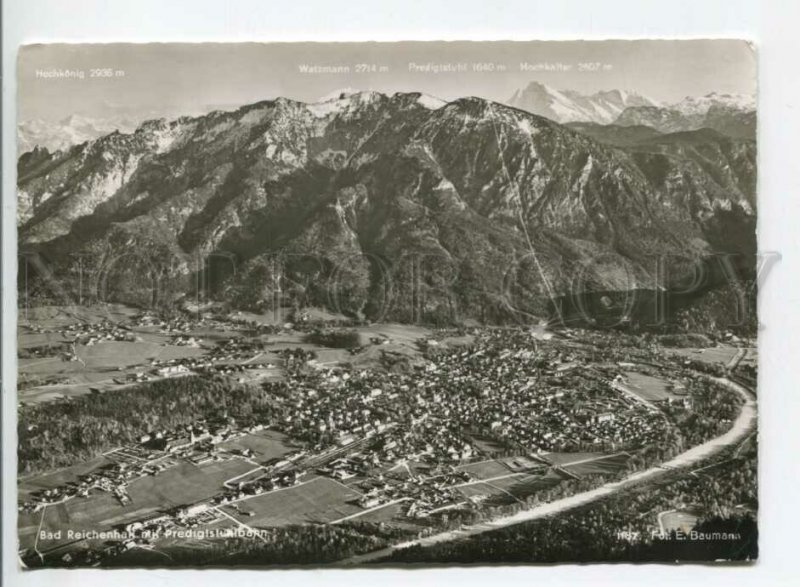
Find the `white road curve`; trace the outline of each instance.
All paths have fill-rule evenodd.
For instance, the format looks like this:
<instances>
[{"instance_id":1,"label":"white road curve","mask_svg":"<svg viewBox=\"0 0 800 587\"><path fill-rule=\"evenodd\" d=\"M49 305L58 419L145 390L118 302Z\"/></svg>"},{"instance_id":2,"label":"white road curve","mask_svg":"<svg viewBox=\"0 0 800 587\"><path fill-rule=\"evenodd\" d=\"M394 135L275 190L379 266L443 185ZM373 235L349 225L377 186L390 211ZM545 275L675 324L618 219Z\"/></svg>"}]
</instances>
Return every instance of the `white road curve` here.
<instances>
[{"instance_id":1,"label":"white road curve","mask_svg":"<svg viewBox=\"0 0 800 587\"><path fill-rule=\"evenodd\" d=\"M755 430L757 418L756 401L751 391L739 384L724 378L708 377L711 381L724 386L740 394L744 400L740 413L730 429L723 434L690 449L668 461L639 472L634 473L619 481L608 483L594 489L533 507L510 515L417 539L401 543L379 550L342 560L339 564L352 565L383 559L394 551L416 545L425 546L455 540L506 527L551 516L573 509L609 496L643 482L653 480L676 468L682 468L694 465L730 446L742 441Z\"/></svg>"}]
</instances>

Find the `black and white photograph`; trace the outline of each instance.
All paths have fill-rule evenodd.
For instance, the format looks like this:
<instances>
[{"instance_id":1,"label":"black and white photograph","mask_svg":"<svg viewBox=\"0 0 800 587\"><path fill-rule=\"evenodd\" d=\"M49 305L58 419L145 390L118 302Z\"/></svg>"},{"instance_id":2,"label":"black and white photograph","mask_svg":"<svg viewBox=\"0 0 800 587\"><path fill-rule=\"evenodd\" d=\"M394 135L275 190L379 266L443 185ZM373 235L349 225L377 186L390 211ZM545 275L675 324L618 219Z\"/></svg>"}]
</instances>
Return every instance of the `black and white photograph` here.
<instances>
[{"instance_id":1,"label":"black and white photograph","mask_svg":"<svg viewBox=\"0 0 800 587\"><path fill-rule=\"evenodd\" d=\"M757 48L751 41L730 38L665 40L31 44L19 47L16 76L16 461L16 561L28 574L42 568L238 568L600 563L751 563L759 558L757 276L776 260L757 247Z\"/></svg>"}]
</instances>

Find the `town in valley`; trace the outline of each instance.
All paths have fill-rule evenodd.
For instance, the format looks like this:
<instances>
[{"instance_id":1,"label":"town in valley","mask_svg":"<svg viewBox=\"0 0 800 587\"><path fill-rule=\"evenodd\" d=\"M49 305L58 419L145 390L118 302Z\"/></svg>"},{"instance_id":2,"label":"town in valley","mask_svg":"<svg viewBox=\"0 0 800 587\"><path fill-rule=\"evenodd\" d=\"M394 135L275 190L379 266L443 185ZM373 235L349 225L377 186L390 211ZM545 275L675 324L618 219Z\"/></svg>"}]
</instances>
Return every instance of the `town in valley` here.
<instances>
[{"instance_id":1,"label":"town in valley","mask_svg":"<svg viewBox=\"0 0 800 587\"><path fill-rule=\"evenodd\" d=\"M742 407L753 400L756 356L750 340L728 333L719 339L685 337L705 347L675 347L675 337L544 326L435 328L397 324L356 324L324 311L300 312L278 325L268 315L210 310L165 319L118 304L85 308L40 307L32 311L39 319L20 323L21 382L20 399L20 547L27 564L117 564L146 554L153 565L177 551L204 551L210 538L237 538L259 542L276 540L274 533L308 525L348 529L322 561L339 562L371 550L451 530L454 526L516 512L652 468L738 426L735 449L754 442L754 421L740 420ZM121 395L142 396L146 409L104 437L86 439L79 419L94 417ZM647 513L651 533L682 531L703 515L698 504L676 502ZM203 392L203 403L187 404L169 426L159 423L159 412ZM662 468L665 476L697 475L708 463L688 460L684 469ZM41 436L64 435L59 453L49 454ZM61 429L50 418L75 410L82 414ZM723 452L722 465L744 457ZM744 516L751 505L731 504Z\"/></svg>"}]
</instances>

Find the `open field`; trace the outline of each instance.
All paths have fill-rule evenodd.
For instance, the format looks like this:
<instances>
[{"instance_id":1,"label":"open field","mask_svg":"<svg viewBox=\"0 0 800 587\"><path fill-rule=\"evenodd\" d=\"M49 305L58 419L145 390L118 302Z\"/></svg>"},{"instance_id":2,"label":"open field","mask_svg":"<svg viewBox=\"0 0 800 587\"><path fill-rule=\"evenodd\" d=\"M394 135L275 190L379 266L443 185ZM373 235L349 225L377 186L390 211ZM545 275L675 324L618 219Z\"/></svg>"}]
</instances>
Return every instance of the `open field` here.
<instances>
[{"instance_id":1,"label":"open field","mask_svg":"<svg viewBox=\"0 0 800 587\"><path fill-rule=\"evenodd\" d=\"M475 483L458 487L458 491L468 498L493 497L508 496L504 489L494 485L494 482L490 483Z\"/></svg>"},{"instance_id":2,"label":"open field","mask_svg":"<svg viewBox=\"0 0 800 587\"><path fill-rule=\"evenodd\" d=\"M512 457L505 457L497 460L506 467L511 471L516 472L523 472L541 469L546 465L540 460L524 456L514 456Z\"/></svg>"},{"instance_id":3,"label":"open field","mask_svg":"<svg viewBox=\"0 0 800 587\"><path fill-rule=\"evenodd\" d=\"M729 363L736 355L739 349L731 346L718 346L720 347L697 348L673 348L665 349L666 352L682 356L691 359L714 364L714 363L725 364Z\"/></svg>"},{"instance_id":4,"label":"open field","mask_svg":"<svg viewBox=\"0 0 800 587\"><path fill-rule=\"evenodd\" d=\"M255 323L261 325L266 325L281 326L292 321L290 318L290 313L285 309L281 309L277 311L266 311L259 313L248 311L235 311L230 316L230 320L234 322L251 323ZM309 322L347 321L348 317L320 307L308 307L303 309L303 313Z\"/></svg>"},{"instance_id":5,"label":"open field","mask_svg":"<svg viewBox=\"0 0 800 587\"><path fill-rule=\"evenodd\" d=\"M520 475L491 481L494 486L504 489L518 499L522 500L540 491L554 486L560 483L564 479L561 475L553 471L550 471L543 475Z\"/></svg>"},{"instance_id":6,"label":"open field","mask_svg":"<svg viewBox=\"0 0 800 587\"><path fill-rule=\"evenodd\" d=\"M86 363L86 369L114 369L119 367L138 366L152 359L167 360L199 356L205 353L202 349L185 346L160 345L154 342L120 342L112 341L89 346L77 346L77 356Z\"/></svg>"},{"instance_id":7,"label":"open field","mask_svg":"<svg viewBox=\"0 0 800 587\"><path fill-rule=\"evenodd\" d=\"M251 527L265 527L307 523L327 523L356 513L363 510L359 506L348 502L360 498L359 493L327 478L316 478L293 487L273 491L236 502L242 512L254 512L254 516L242 515L228 505L223 510Z\"/></svg>"},{"instance_id":8,"label":"open field","mask_svg":"<svg viewBox=\"0 0 800 587\"><path fill-rule=\"evenodd\" d=\"M352 523L383 523L395 530L400 530L408 533L409 536L413 536L429 527L425 519L418 519L406 516L402 513L409 503L390 503L390 504L374 508L352 519ZM342 523L348 523L348 520Z\"/></svg>"},{"instance_id":9,"label":"open field","mask_svg":"<svg viewBox=\"0 0 800 587\"><path fill-rule=\"evenodd\" d=\"M345 349L340 349L315 347L314 349L317 355L316 361L320 364L326 366L332 366L347 362L353 355Z\"/></svg>"},{"instance_id":10,"label":"open field","mask_svg":"<svg viewBox=\"0 0 800 587\"><path fill-rule=\"evenodd\" d=\"M359 332L369 336L388 339L396 344L410 346L416 349L416 342L420 339L427 337L431 335L431 330L421 326L407 324L389 323L377 323L366 326L357 328Z\"/></svg>"},{"instance_id":11,"label":"open field","mask_svg":"<svg viewBox=\"0 0 800 587\"><path fill-rule=\"evenodd\" d=\"M218 448L229 450L239 450L248 449L253 451L254 455L251 459L261 462L276 458L293 451L295 449L284 434L276 431L268 430L247 434L241 437L218 444Z\"/></svg>"},{"instance_id":12,"label":"open field","mask_svg":"<svg viewBox=\"0 0 800 587\"><path fill-rule=\"evenodd\" d=\"M606 456L606 453L598 452L570 452L568 453L543 453L541 456L548 461L556 465L565 466L577 461L585 461L590 459L594 459Z\"/></svg>"},{"instance_id":13,"label":"open field","mask_svg":"<svg viewBox=\"0 0 800 587\"><path fill-rule=\"evenodd\" d=\"M117 322L129 319L137 314L138 310L122 304L110 303L108 304L99 304L92 306L55 306L49 305L21 308L19 312L19 324L23 326L33 323L50 328L62 326L79 321L90 323L96 323L106 320Z\"/></svg>"},{"instance_id":14,"label":"open field","mask_svg":"<svg viewBox=\"0 0 800 587\"><path fill-rule=\"evenodd\" d=\"M77 361L66 361L59 357L24 359L18 361L19 376L42 380L53 377L67 379L68 383L38 386L20 390L18 394L19 401L26 403L38 403L64 397L82 395L90 392L90 386L102 391L124 388L126 384L117 384L112 380L148 368L151 359L165 360L199 356L206 352L202 349L185 346L162 345L155 342L138 341L134 342L109 341L90 346L76 345Z\"/></svg>"},{"instance_id":15,"label":"open field","mask_svg":"<svg viewBox=\"0 0 800 587\"><path fill-rule=\"evenodd\" d=\"M137 326L130 321L140 312L136 309L117 304L88 307L66 307L46 306L27 309L27 318L22 315L18 329L18 346L27 349L70 342L74 337L57 331L79 323L88 324L106 321L127 327L136 341L106 341L91 345L75 344L76 360L70 361L59 356L28 358L18 360L18 378L24 384L18 395L19 402L33 404L86 394L93 388L101 392L126 388L129 384L113 380L152 370L151 360L164 361L204 356L219 343L248 332L249 323L273 324L272 316L243 313L231 316L232 322L226 325L197 323L183 332L183 336L192 336L199 340L200 347L172 345L173 335L164 332L157 326ZM316 351L318 364L328 367L346 363L358 368L378 368L386 354L416 358L420 355L418 340L432 334L427 328L395 324L377 324L357 327L366 345L355 355L346 350L326 347L306 342L307 333L293 330L255 336L254 340L267 347L259 356L217 361L219 365L229 364L266 363L276 366L267 370L250 370L238 376L245 380L257 381L283 377L282 360L277 354L280 350L299 348ZM344 318L321 311L312 312L312 319L340 320ZM377 345L368 342L371 338L385 342ZM57 332L35 332L36 327Z\"/></svg>"},{"instance_id":16,"label":"open field","mask_svg":"<svg viewBox=\"0 0 800 587\"><path fill-rule=\"evenodd\" d=\"M485 479L507 474L512 472L510 468L495 460L486 461L468 464L459 466L458 469L467 472L474 477L478 479Z\"/></svg>"},{"instance_id":17,"label":"open field","mask_svg":"<svg viewBox=\"0 0 800 587\"><path fill-rule=\"evenodd\" d=\"M566 465L563 467L570 472L580 476L595 474L612 474L625 469L626 464L630 458L629 454L621 453L619 454L606 456L598 459Z\"/></svg>"},{"instance_id":18,"label":"open field","mask_svg":"<svg viewBox=\"0 0 800 587\"><path fill-rule=\"evenodd\" d=\"M145 477L129 486L129 493L135 504L138 495L142 500L155 498L157 502L167 507L183 505L206 499L220 492L224 481L230 478L245 473L253 468L252 464L240 459L230 459L225 461L213 462L199 466L188 462L184 462L153 477Z\"/></svg>"},{"instance_id":19,"label":"open field","mask_svg":"<svg viewBox=\"0 0 800 587\"><path fill-rule=\"evenodd\" d=\"M19 402L30 405L83 395L90 393L90 386L102 391L113 389L123 389L135 384L117 385L110 379L90 382L86 382L43 386L23 390L18 392Z\"/></svg>"},{"instance_id":20,"label":"open field","mask_svg":"<svg viewBox=\"0 0 800 587\"><path fill-rule=\"evenodd\" d=\"M100 371L121 371L133 366L141 366L153 359L166 360L199 356L205 353L203 349L186 346L175 346L143 341L130 342L116 341L109 341L90 346L76 345L76 355L79 361L64 361L57 357L42 359L22 359L19 363L20 371L37 375L68 374L72 376Z\"/></svg>"},{"instance_id":21,"label":"open field","mask_svg":"<svg viewBox=\"0 0 800 587\"><path fill-rule=\"evenodd\" d=\"M633 371L624 372L626 379L626 388L630 391L646 401L658 401L678 397L674 394L670 392L670 383L659 378Z\"/></svg>"},{"instance_id":22,"label":"open field","mask_svg":"<svg viewBox=\"0 0 800 587\"><path fill-rule=\"evenodd\" d=\"M45 332L41 333L33 332L28 332L24 329L20 329L18 333L17 340L18 348L23 349L41 346L49 344L64 343L68 342L70 338L58 332Z\"/></svg>"},{"instance_id":23,"label":"open field","mask_svg":"<svg viewBox=\"0 0 800 587\"><path fill-rule=\"evenodd\" d=\"M146 476L130 483L127 490L133 502L124 506L111 494L98 490L93 490L88 498L74 498L62 503L47 506L43 512L20 515L19 526L22 548L31 546L35 531L43 515L42 528L46 530L55 530L69 528L75 530L108 530L114 527L170 508L193 503L218 494L225 479L244 473L252 468L251 464L238 458L199 466L186 462L181 463L162 472L156 476ZM55 547L62 543L58 540L39 542L40 551Z\"/></svg>"},{"instance_id":24,"label":"open field","mask_svg":"<svg viewBox=\"0 0 800 587\"><path fill-rule=\"evenodd\" d=\"M420 340L425 339L431 335L431 330L419 326L388 323L390 324L374 324L356 328L363 339L373 339L381 341L380 344L368 344L359 352L349 357L346 361L356 368L365 369L378 367L383 357L388 356L407 359L412 361L421 357L422 352L418 344Z\"/></svg>"},{"instance_id":25,"label":"open field","mask_svg":"<svg viewBox=\"0 0 800 587\"><path fill-rule=\"evenodd\" d=\"M29 493L43 489L48 489L57 487L75 481L81 476L87 474L104 466L111 464L114 461L104 456L99 457L74 466L53 471L43 475L29 475L19 480L19 500L26 500Z\"/></svg>"},{"instance_id":26,"label":"open field","mask_svg":"<svg viewBox=\"0 0 800 587\"><path fill-rule=\"evenodd\" d=\"M459 466L459 470L467 471L477 479L488 480L484 483L472 483L458 488L465 496L488 495L494 499L508 497L523 499L541 490L554 486L563 480L563 474L550 470L542 462L526 457L508 457L498 460L492 460ZM542 456L547 460L571 473L582 476L595 474L612 473L622 470L630 456L624 453L610 455L602 453L550 453Z\"/></svg>"},{"instance_id":27,"label":"open field","mask_svg":"<svg viewBox=\"0 0 800 587\"><path fill-rule=\"evenodd\" d=\"M382 507L376 508L354 519L354 521L376 523L387 523L396 525L408 520L402 513L404 508L403 503L393 503Z\"/></svg>"},{"instance_id":28,"label":"open field","mask_svg":"<svg viewBox=\"0 0 800 587\"><path fill-rule=\"evenodd\" d=\"M500 454L506 449L502 444L492 439L483 437L472 436L471 439L476 449L482 454L488 457Z\"/></svg>"}]
</instances>

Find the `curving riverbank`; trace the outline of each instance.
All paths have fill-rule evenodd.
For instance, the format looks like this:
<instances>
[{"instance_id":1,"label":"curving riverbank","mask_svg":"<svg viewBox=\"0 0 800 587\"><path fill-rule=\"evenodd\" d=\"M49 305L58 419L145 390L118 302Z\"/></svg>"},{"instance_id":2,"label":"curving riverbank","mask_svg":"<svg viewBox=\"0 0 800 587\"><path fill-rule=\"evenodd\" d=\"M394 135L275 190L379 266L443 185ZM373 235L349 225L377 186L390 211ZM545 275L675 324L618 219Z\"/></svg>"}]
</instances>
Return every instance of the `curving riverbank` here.
<instances>
[{"instance_id":1,"label":"curving riverbank","mask_svg":"<svg viewBox=\"0 0 800 587\"><path fill-rule=\"evenodd\" d=\"M740 384L725 378L709 377L709 379L740 394L744 400L740 413L729 430L721 435L685 451L667 462L632 474L619 481L608 483L594 489L533 507L510 515L417 539L396 544L386 548L344 559L338 564L349 565L361 564L386 558L394 551L412 546L428 546L439 543L451 541L550 516L582 506L622 491L640 483L654 480L674 469L687 467L698 463L743 440L755 430L757 419L756 400L753 392Z\"/></svg>"}]
</instances>

